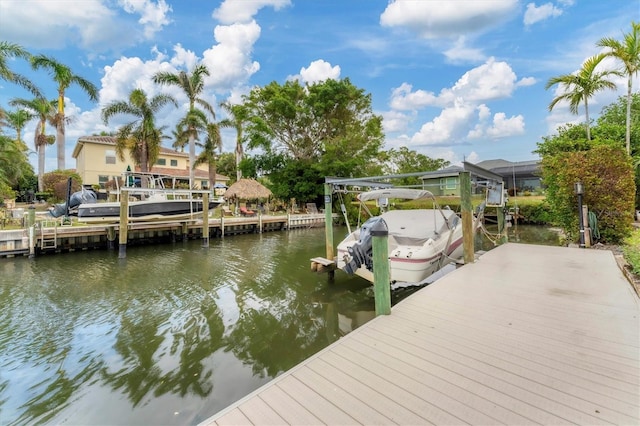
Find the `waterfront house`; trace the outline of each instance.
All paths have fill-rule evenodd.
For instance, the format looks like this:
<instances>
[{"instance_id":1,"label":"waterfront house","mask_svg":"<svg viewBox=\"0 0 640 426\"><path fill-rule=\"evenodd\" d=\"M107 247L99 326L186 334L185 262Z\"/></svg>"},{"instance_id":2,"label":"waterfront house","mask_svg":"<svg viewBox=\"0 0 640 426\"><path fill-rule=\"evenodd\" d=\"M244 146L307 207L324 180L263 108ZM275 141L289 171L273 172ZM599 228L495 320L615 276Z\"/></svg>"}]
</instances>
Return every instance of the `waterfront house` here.
<instances>
[{"instance_id":1,"label":"waterfront house","mask_svg":"<svg viewBox=\"0 0 640 426\"><path fill-rule=\"evenodd\" d=\"M94 185L99 185L101 189L105 189L106 183L121 176L127 169L131 170L140 171L139 167L135 167L132 158L127 150L124 154L124 162L117 157L115 149L115 136L99 136L95 135L79 137L72 155L76 160L76 171L81 176L83 184ZM189 155L185 153L162 147L157 161L151 168L150 172L159 175L172 177L181 182L188 184L189 178ZM194 184L197 189L206 189L210 187L209 179L208 166L204 164L197 167L195 171L195 180ZM227 176L216 174L216 183L227 185L229 180Z\"/></svg>"},{"instance_id":2,"label":"waterfront house","mask_svg":"<svg viewBox=\"0 0 640 426\"><path fill-rule=\"evenodd\" d=\"M501 159L487 160L477 163L475 166L501 176L505 184L505 189L512 191L515 185L518 192L525 191L535 191L541 189L540 166L539 161L535 160L518 162L512 162ZM460 166L450 166L439 170L427 173L421 177L423 188L431 191L434 195L441 196L459 196L460 192L459 173L466 170ZM480 187L474 184L477 181L478 177L472 173L471 177L472 183L472 193L481 193L482 191Z\"/></svg>"}]
</instances>

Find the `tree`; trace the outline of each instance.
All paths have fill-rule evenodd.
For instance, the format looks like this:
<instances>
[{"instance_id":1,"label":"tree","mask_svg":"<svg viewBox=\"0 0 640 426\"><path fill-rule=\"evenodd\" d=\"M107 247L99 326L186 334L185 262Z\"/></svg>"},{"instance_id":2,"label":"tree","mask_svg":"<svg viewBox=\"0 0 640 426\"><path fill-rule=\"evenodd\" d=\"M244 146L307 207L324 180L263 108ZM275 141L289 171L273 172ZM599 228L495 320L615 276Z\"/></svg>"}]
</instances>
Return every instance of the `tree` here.
<instances>
[{"instance_id":1,"label":"tree","mask_svg":"<svg viewBox=\"0 0 640 426\"><path fill-rule=\"evenodd\" d=\"M93 83L73 73L69 67L57 61L53 58L42 55L39 55L31 58L32 67L37 70L41 68L48 69L54 81L58 84L57 122L57 134L56 138L57 142L57 161L59 170L65 170L65 125L67 121L65 117L65 91L73 84L78 85L89 97L93 101L97 101L98 97L98 89Z\"/></svg>"},{"instance_id":2,"label":"tree","mask_svg":"<svg viewBox=\"0 0 640 426\"><path fill-rule=\"evenodd\" d=\"M405 147L401 147L398 149L392 149L387 152L388 158L387 169L384 173L395 174L404 174L428 171L434 171L450 165L449 161L442 159L433 159L423 154L418 153ZM406 186L411 185L416 185L420 184L420 180L418 176L412 177L401 178L398 184Z\"/></svg>"},{"instance_id":3,"label":"tree","mask_svg":"<svg viewBox=\"0 0 640 426\"><path fill-rule=\"evenodd\" d=\"M370 164L376 158L383 143L382 118L372 113L370 95L352 85L349 79L331 80L305 86L296 81L288 81L283 85L273 82L262 88L255 88L243 100L247 113L246 136L249 148L262 147L266 154L255 159L254 164L257 170L269 175L274 186L270 187L276 196L290 195L300 201L322 198L324 176L363 176ZM304 173L304 178L292 178L296 172ZM287 189L285 182L293 182Z\"/></svg>"},{"instance_id":4,"label":"tree","mask_svg":"<svg viewBox=\"0 0 640 426\"><path fill-rule=\"evenodd\" d=\"M244 142L243 131L243 127L247 120L247 110L241 105L234 105L228 102L224 102L220 105L228 114L229 118L222 120L217 124L221 127L235 128L236 132L235 158L236 172L236 179L239 180L242 178L242 171L239 164L242 162L244 155L244 150L243 146Z\"/></svg>"},{"instance_id":5,"label":"tree","mask_svg":"<svg viewBox=\"0 0 640 426\"><path fill-rule=\"evenodd\" d=\"M625 34L623 42L617 40L612 38L603 38L598 42L598 46L602 47L606 47L610 49L605 55L615 58L622 63L623 74L627 76L627 99L626 122L626 145L627 153L631 155L631 115L632 93L632 76L637 75L640 68L640 23L632 22L632 29L629 33Z\"/></svg>"},{"instance_id":6,"label":"tree","mask_svg":"<svg viewBox=\"0 0 640 426\"><path fill-rule=\"evenodd\" d=\"M216 178L217 170L216 172L217 156L216 151L221 153L223 148L219 125L215 123L207 123L206 128L206 138L202 146L203 149L195 161L194 166L202 164L208 164L209 180L209 188L214 189L216 182Z\"/></svg>"},{"instance_id":7,"label":"tree","mask_svg":"<svg viewBox=\"0 0 640 426\"><path fill-rule=\"evenodd\" d=\"M18 141L22 141L22 132L28 122L34 118L34 114L28 110L24 109L20 109L13 111L5 111L5 118L6 126L16 131L16 138Z\"/></svg>"},{"instance_id":8,"label":"tree","mask_svg":"<svg viewBox=\"0 0 640 426\"><path fill-rule=\"evenodd\" d=\"M142 172L149 172L150 168L158 158L160 150L162 135L162 130L157 128L155 122L155 114L168 103L177 106L176 102L170 95L160 94L148 100L146 92L141 89L133 89L130 94L128 102L122 101L114 101L102 109L102 118L105 124L115 115L125 114L136 117L133 121L127 123L118 129L116 139L116 153L123 162L125 150L129 150L136 165L139 165ZM147 183L143 178L143 186Z\"/></svg>"},{"instance_id":9,"label":"tree","mask_svg":"<svg viewBox=\"0 0 640 426\"><path fill-rule=\"evenodd\" d=\"M10 137L0 134L0 187L11 189L19 184L21 178L27 175L32 175L32 168L28 160L27 155L28 150L25 144L20 141L11 139Z\"/></svg>"},{"instance_id":10,"label":"tree","mask_svg":"<svg viewBox=\"0 0 640 426\"><path fill-rule=\"evenodd\" d=\"M50 101L40 97L28 100L19 98L10 100L10 105L24 107L32 111L34 116L38 118L38 122L34 136L34 147L38 157L38 192L44 191L43 177L45 172L45 152L46 146L55 143L55 136L46 135L46 123L56 126L56 120L60 118L56 113L56 101Z\"/></svg>"},{"instance_id":11,"label":"tree","mask_svg":"<svg viewBox=\"0 0 640 426\"><path fill-rule=\"evenodd\" d=\"M184 71L176 73L160 72L154 75L153 80L156 84L176 86L183 90L189 101L189 109L187 112L186 121L189 137L189 185L193 189L194 181L195 155L195 141L197 133L196 115L193 115L196 109L196 104L201 106L215 118L215 113L212 106L199 96L204 91L204 78L210 74L206 66L201 64L195 66L190 74Z\"/></svg>"},{"instance_id":12,"label":"tree","mask_svg":"<svg viewBox=\"0 0 640 426\"><path fill-rule=\"evenodd\" d=\"M599 54L587 59L580 70L573 74L567 74L554 77L548 80L545 89L548 89L557 84L561 85L564 90L564 93L554 98L549 105L550 112L560 101L567 101L571 112L577 115L579 105L584 102L586 123L587 139L591 140L588 100L599 91L606 89L615 89L617 85L606 78L612 75L620 75L619 71L612 70L596 71L596 69L600 63L607 55Z\"/></svg>"},{"instance_id":13,"label":"tree","mask_svg":"<svg viewBox=\"0 0 640 426\"><path fill-rule=\"evenodd\" d=\"M0 41L0 79L17 84L25 88L36 96L40 96L40 91L30 80L23 76L12 71L7 64L8 60L12 58L20 58L29 60L32 56L18 44L11 43L4 41Z\"/></svg>"}]
</instances>

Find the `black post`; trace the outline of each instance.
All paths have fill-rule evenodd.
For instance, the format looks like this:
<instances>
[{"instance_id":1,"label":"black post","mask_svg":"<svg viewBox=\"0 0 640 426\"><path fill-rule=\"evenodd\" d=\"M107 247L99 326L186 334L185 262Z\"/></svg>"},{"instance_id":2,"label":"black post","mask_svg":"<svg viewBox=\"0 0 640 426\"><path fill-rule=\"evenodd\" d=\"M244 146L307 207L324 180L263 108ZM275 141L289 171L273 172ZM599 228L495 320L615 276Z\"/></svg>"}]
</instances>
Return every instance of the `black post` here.
<instances>
[{"instance_id":1,"label":"black post","mask_svg":"<svg viewBox=\"0 0 640 426\"><path fill-rule=\"evenodd\" d=\"M70 209L69 206L71 194L72 184L72 177L69 177L68 180L67 190L66 203L66 209L64 219L63 218L64 223L68 223L70 219L69 218L69 213Z\"/></svg>"},{"instance_id":2,"label":"black post","mask_svg":"<svg viewBox=\"0 0 640 426\"><path fill-rule=\"evenodd\" d=\"M583 198L584 190L583 184L580 182L574 183L575 192L577 196L578 200L578 211L580 231L580 248L585 248L585 229L583 217L582 198Z\"/></svg>"}]
</instances>

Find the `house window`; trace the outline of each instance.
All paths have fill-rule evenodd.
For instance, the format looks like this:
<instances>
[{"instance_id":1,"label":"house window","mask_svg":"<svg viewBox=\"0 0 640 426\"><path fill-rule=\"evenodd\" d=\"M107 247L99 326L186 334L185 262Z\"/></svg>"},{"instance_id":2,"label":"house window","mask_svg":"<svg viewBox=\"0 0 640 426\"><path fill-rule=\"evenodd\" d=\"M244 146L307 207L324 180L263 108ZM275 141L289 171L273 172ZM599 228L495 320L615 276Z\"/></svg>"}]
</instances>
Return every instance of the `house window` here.
<instances>
[{"instance_id":1,"label":"house window","mask_svg":"<svg viewBox=\"0 0 640 426\"><path fill-rule=\"evenodd\" d=\"M107 183L109 179L109 177L105 175L99 175L98 178L98 183L101 189L105 189Z\"/></svg>"},{"instance_id":2,"label":"house window","mask_svg":"<svg viewBox=\"0 0 640 426\"><path fill-rule=\"evenodd\" d=\"M156 165L162 166L166 166L166 159L162 158L160 158L156 161Z\"/></svg>"},{"instance_id":3,"label":"house window","mask_svg":"<svg viewBox=\"0 0 640 426\"><path fill-rule=\"evenodd\" d=\"M173 167L177 167L178 165L178 161L175 159L171 159L170 162L170 166Z\"/></svg>"},{"instance_id":4,"label":"house window","mask_svg":"<svg viewBox=\"0 0 640 426\"><path fill-rule=\"evenodd\" d=\"M201 183L202 189L208 189L208 180L203 180Z\"/></svg>"},{"instance_id":5,"label":"house window","mask_svg":"<svg viewBox=\"0 0 640 426\"><path fill-rule=\"evenodd\" d=\"M456 189L457 187L457 178L453 177L448 177L450 178L446 178L446 189Z\"/></svg>"},{"instance_id":6,"label":"house window","mask_svg":"<svg viewBox=\"0 0 640 426\"><path fill-rule=\"evenodd\" d=\"M115 150L106 150L105 153L105 160L106 164L116 164L116 155Z\"/></svg>"}]
</instances>

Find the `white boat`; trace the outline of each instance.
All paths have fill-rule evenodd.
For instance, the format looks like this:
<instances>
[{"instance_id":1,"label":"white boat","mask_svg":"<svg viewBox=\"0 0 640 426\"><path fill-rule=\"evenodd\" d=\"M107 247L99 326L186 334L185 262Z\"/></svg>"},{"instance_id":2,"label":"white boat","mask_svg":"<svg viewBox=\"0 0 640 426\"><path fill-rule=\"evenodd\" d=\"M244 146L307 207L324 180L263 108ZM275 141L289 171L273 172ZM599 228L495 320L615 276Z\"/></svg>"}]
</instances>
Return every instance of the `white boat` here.
<instances>
[{"instance_id":1,"label":"white boat","mask_svg":"<svg viewBox=\"0 0 640 426\"><path fill-rule=\"evenodd\" d=\"M388 253L391 283L420 283L444 266L461 260L463 256L463 243L462 222L455 212L447 208L443 209L438 207L434 196L430 191L404 188L389 188L364 192L358 195L360 202L376 200L380 206L384 207L388 199L415 199L432 198L435 208L427 209L395 210L384 211L381 215L370 218L359 228L349 234L337 247L337 267L350 274L355 274L373 283L373 271L372 248L370 231L372 226L383 219L388 230Z\"/></svg>"},{"instance_id":2,"label":"white boat","mask_svg":"<svg viewBox=\"0 0 640 426\"><path fill-rule=\"evenodd\" d=\"M155 177L151 175L141 176L142 179L147 179L147 189L134 186L141 181L133 178L133 173L131 178L125 176L125 182L129 182L131 186L124 186L114 193L119 201L99 202L94 192L86 189L73 193L69 199L69 207L68 214L76 216L80 222L91 223L111 223L120 221L120 196L129 196L128 207L128 221L149 221L187 219L203 216L203 206L202 191L196 191L173 189L166 189L162 177ZM66 213L67 207L66 203L62 203L51 209L51 214L56 218ZM211 197L208 203L209 210L214 209L225 201ZM136 177L142 174L136 173Z\"/></svg>"}]
</instances>

